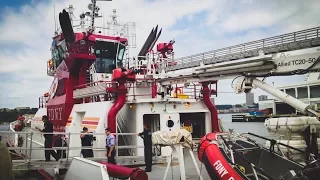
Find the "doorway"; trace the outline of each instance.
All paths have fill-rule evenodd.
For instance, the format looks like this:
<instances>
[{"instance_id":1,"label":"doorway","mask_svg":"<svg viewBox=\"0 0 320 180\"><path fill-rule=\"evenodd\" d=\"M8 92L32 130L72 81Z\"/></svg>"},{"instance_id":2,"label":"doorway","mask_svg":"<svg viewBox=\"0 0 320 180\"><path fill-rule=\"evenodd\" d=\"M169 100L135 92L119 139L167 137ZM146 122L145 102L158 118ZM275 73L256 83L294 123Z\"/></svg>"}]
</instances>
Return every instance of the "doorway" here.
<instances>
[{"instance_id":1,"label":"doorway","mask_svg":"<svg viewBox=\"0 0 320 180\"><path fill-rule=\"evenodd\" d=\"M192 138L196 139L201 138L206 134L205 127L205 113L203 112L198 113L198 112L196 113L180 113L180 119L181 127L187 130L192 134Z\"/></svg>"},{"instance_id":2,"label":"doorway","mask_svg":"<svg viewBox=\"0 0 320 180\"><path fill-rule=\"evenodd\" d=\"M143 124L147 125L150 129L151 132L155 132L160 130L160 114L144 114L143 117ZM152 151L153 155L158 155L158 157L161 153L161 148L155 147L154 146Z\"/></svg>"}]
</instances>

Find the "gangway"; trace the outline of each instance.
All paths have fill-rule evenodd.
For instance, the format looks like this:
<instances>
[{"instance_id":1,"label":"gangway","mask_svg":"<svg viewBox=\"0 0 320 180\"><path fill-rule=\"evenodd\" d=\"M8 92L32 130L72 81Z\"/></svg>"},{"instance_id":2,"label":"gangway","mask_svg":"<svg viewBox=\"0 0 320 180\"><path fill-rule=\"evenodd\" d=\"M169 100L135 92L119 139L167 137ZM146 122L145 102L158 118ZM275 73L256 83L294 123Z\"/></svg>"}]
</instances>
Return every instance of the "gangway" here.
<instances>
[{"instance_id":1,"label":"gangway","mask_svg":"<svg viewBox=\"0 0 320 180\"><path fill-rule=\"evenodd\" d=\"M175 59L176 65L166 67L164 70L168 72L182 69L198 67L203 63L204 65L213 64L231 61L253 57L259 56L259 51L263 51L265 55L277 53L286 52L310 48L320 46L320 40L319 33L320 27L313 28L295 32L285 34L268 38L237 45L228 47L206 52L184 57Z\"/></svg>"},{"instance_id":2,"label":"gangway","mask_svg":"<svg viewBox=\"0 0 320 180\"><path fill-rule=\"evenodd\" d=\"M233 46L176 59L174 65L168 66L162 64L159 75L153 75L161 85L167 85L179 83L199 82L203 81L218 80L235 77L239 75L259 77L276 76L282 76L298 74L305 74L311 72L320 70L320 65L319 61L320 57L320 38L319 33L320 27L313 28L286 34Z\"/></svg>"},{"instance_id":3,"label":"gangway","mask_svg":"<svg viewBox=\"0 0 320 180\"><path fill-rule=\"evenodd\" d=\"M320 40L319 33L320 27L313 28L286 34L220 49L198 54L177 59L175 59L173 65L166 65L164 61L158 70L160 73L151 75L161 86L164 93L174 85L181 84L187 86L191 83L198 82L215 83L219 80L225 79L242 77L236 88L236 93L250 92L253 87L253 85L262 89L294 107L302 113L311 115L319 118L320 115L309 106L290 96L278 90L257 79L260 77L265 78L271 76L286 76L320 71Z\"/></svg>"}]
</instances>

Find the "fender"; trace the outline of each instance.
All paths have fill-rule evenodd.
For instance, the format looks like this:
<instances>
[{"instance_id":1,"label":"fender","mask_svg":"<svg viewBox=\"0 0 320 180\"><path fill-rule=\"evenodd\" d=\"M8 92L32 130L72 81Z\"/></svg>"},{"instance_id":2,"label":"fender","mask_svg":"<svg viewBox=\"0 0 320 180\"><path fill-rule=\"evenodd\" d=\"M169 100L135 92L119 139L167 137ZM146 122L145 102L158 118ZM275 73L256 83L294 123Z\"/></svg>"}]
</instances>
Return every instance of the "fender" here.
<instances>
[{"instance_id":1,"label":"fender","mask_svg":"<svg viewBox=\"0 0 320 180\"><path fill-rule=\"evenodd\" d=\"M225 158L221 152L219 148L217 140L217 136L220 135L229 134L227 133L221 133L216 132L208 134L201 139L199 148L198 153L198 157L201 162L205 165L209 175L213 180L242 180L241 176L235 171Z\"/></svg>"}]
</instances>

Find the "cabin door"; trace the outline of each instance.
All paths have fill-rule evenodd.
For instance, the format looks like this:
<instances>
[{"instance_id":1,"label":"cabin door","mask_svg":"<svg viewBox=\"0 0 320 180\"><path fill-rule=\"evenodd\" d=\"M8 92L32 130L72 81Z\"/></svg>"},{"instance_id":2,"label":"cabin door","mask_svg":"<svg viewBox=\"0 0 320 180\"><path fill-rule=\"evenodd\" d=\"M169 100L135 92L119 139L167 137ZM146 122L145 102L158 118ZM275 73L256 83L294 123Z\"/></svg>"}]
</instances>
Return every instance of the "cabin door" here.
<instances>
[{"instance_id":1,"label":"cabin door","mask_svg":"<svg viewBox=\"0 0 320 180\"><path fill-rule=\"evenodd\" d=\"M158 114L147 114L143 115L143 123L149 127L151 131L151 132L155 132L160 130L160 115ZM153 155L155 155L159 156L161 153L161 148L159 147L154 147L153 150Z\"/></svg>"}]
</instances>

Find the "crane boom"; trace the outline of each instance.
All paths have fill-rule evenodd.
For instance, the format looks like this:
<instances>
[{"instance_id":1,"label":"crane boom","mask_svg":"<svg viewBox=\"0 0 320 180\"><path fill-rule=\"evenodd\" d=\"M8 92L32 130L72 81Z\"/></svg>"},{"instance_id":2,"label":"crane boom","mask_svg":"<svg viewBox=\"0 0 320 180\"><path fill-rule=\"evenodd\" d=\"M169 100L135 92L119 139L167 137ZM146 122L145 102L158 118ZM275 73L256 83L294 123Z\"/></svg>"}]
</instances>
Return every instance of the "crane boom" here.
<instances>
[{"instance_id":1,"label":"crane boom","mask_svg":"<svg viewBox=\"0 0 320 180\"><path fill-rule=\"evenodd\" d=\"M197 82L204 81L225 79L240 75L257 77L276 76L284 76L298 74L305 74L311 72L320 70L320 27L318 27L277 36L260 40L238 45L220 49L185 57L174 60L174 65L168 66L162 65L161 72L157 75L153 76L163 85L166 85L180 83Z\"/></svg>"}]
</instances>

